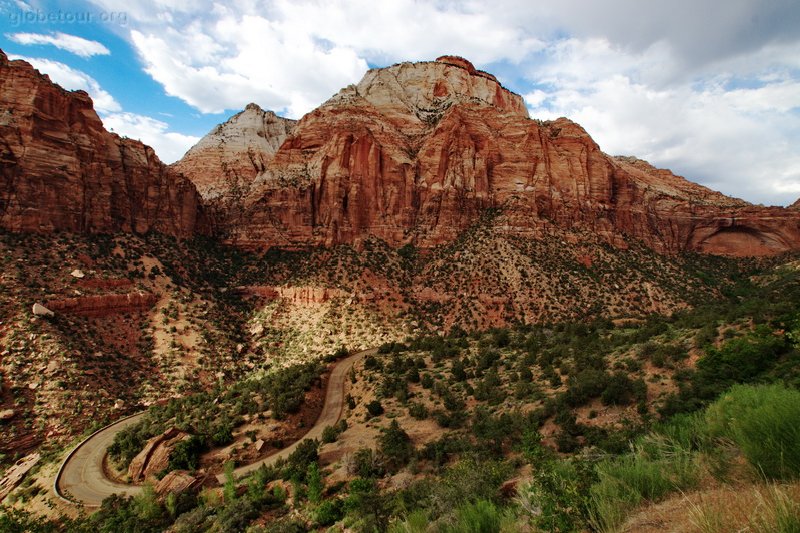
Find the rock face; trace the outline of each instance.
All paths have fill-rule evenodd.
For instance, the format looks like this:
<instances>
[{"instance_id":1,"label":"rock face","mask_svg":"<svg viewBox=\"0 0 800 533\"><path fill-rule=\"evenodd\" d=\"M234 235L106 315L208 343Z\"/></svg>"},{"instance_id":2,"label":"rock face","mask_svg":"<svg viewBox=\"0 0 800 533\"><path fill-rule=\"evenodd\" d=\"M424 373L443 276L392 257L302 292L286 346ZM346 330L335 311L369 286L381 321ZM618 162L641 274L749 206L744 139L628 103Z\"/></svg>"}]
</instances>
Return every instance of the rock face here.
<instances>
[{"instance_id":1,"label":"rock face","mask_svg":"<svg viewBox=\"0 0 800 533\"><path fill-rule=\"evenodd\" d=\"M795 209L761 208L725 196L633 158L607 156L580 126L566 119L544 121L530 120L523 99L505 88L491 75L477 70L464 59L445 55L434 62L406 63L369 71L357 86L349 86L300 120L255 180L247 196L232 207L237 214L219 217L221 234L241 246L299 248L359 243L374 235L397 247L411 242L426 249L452 240L489 208L502 209L509 219L507 234L536 237L555 229L586 229L619 247L636 238L658 252L696 251L732 255L765 255L800 249L800 215ZM206 177L211 180L220 173L216 169ZM200 184L207 178L192 176Z\"/></svg>"},{"instance_id":2,"label":"rock face","mask_svg":"<svg viewBox=\"0 0 800 533\"><path fill-rule=\"evenodd\" d=\"M265 111L255 104L251 103L245 109L211 131L193 147L186 154L180 161L172 165L174 169L190 179L195 185L203 198L237 198L242 196L259 173L263 172L287 136L293 129L296 121L278 116L270 111Z\"/></svg>"},{"instance_id":3,"label":"rock face","mask_svg":"<svg viewBox=\"0 0 800 533\"><path fill-rule=\"evenodd\" d=\"M143 481L150 478L163 471L168 465L171 452L177 443L183 440L189 439L190 435L175 428L170 428L162 434L153 438L148 441L142 451L131 461L128 471L128 475L133 482Z\"/></svg>"},{"instance_id":4,"label":"rock face","mask_svg":"<svg viewBox=\"0 0 800 533\"><path fill-rule=\"evenodd\" d=\"M0 204L0 227L14 231L50 232L56 230L93 233L122 231L141 233L156 231L180 237L209 232L197 192L192 184L160 162L153 149L137 141L120 137L105 130L88 95L82 91L65 91L23 61L12 61L0 50Z\"/></svg>"},{"instance_id":5,"label":"rock face","mask_svg":"<svg viewBox=\"0 0 800 533\"><path fill-rule=\"evenodd\" d=\"M251 296L259 296L271 300L284 300L294 304L303 305L310 305L326 303L335 298L340 298L348 296L346 292L333 288L323 287L301 286L282 287L278 286L244 286L235 288L239 294Z\"/></svg>"},{"instance_id":6,"label":"rock face","mask_svg":"<svg viewBox=\"0 0 800 533\"><path fill-rule=\"evenodd\" d=\"M132 292L121 294L111 294L68 298L48 301L46 307L51 310L88 316L107 316L113 314L146 310L154 305L159 300L156 295L144 292Z\"/></svg>"},{"instance_id":7,"label":"rock face","mask_svg":"<svg viewBox=\"0 0 800 533\"><path fill-rule=\"evenodd\" d=\"M155 491L158 495L163 496L170 493L179 494L191 490L197 486L200 480L194 477L186 471L175 470L170 472L155 485Z\"/></svg>"}]
</instances>

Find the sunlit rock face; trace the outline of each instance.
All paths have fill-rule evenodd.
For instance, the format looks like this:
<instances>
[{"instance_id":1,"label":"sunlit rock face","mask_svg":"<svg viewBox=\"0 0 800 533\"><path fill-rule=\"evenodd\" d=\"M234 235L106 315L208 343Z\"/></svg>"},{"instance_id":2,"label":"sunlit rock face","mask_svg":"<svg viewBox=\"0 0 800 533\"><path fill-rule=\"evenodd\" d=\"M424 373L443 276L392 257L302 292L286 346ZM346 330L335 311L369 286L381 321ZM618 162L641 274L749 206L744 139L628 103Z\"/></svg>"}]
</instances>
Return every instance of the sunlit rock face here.
<instances>
[{"instance_id":1,"label":"sunlit rock face","mask_svg":"<svg viewBox=\"0 0 800 533\"><path fill-rule=\"evenodd\" d=\"M110 232L121 231L141 233L156 231L182 237L211 231L201 208L200 197L191 182L172 171L159 160L152 148L134 140L120 137L105 130L89 96L83 91L66 91L23 61L10 61L0 50L0 210L0 226L8 230L46 232L57 230L80 232Z\"/></svg>"}]
</instances>

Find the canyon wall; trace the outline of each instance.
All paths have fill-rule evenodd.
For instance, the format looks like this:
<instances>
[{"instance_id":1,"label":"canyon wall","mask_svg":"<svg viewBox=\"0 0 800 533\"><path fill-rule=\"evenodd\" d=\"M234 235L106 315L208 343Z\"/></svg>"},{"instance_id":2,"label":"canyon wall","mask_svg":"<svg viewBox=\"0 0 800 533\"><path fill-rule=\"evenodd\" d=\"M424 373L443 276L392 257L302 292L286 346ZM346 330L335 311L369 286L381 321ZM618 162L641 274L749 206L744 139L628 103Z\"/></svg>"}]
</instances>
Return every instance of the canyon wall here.
<instances>
[{"instance_id":1,"label":"canyon wall","mask_svg":"<svg viewBox=\"0 0 800 533\"><path fill-rule=\"evenodd\" d=\"M299 121L254 180L247 195L236 206L237 216L219 217L219 230L230 242L253 248L327 246L359 243L374 235L397 247L411 242L426 249L451 241L490 207L505 211L508 233L535 237L555 230L588 229L618 247L634 238L663 253L690 251L730 255L766 255L800 249L800 214L793 209L759 207L715 192L634 158L606 156L582 127L564 118L552 121L530 120L523 98L505 89L492 75L477 70L463 58L445 56L434 62L406 63L369 71L359 84L347 87Z\"/></svg>"},{"instance_id":2,"label":"canyon wall","mask_svg":"<svg viewBox=\"0 0 800 533\"><path fill-rule=\"evenodd\" d=\"M0 227L13 231L131 232L138 233L156 231L180 237L188 237L198 233L210 233L211 228L204 214L199 195L191 182L161 163L152 148L134 140L120 137L105 130L89 96L84 91L66 91L23 61L12 61L0 50L0 200Z\"/></svg>"}]
</instances>

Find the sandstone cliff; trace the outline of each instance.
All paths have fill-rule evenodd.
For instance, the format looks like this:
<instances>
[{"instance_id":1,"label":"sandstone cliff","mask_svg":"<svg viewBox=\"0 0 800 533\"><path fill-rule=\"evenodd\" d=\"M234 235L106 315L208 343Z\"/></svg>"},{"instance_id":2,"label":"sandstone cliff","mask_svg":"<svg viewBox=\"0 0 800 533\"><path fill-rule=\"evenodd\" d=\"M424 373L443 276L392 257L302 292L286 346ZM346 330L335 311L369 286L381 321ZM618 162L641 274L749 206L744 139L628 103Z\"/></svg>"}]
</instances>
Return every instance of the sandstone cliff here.
<instances>
[{"instance_id":1,"label":"sandstone cliff","mask_svg":"<svg viewBox=\"0 0 800 533\"><path fill-rule=\"evenodd\" d=\"M190 181L180 176L161 163L153 149L137 141L120 137L105 130L89 96L83 91L65 91L23 61L12 61L0 50L0 221L0 227L14 231L50 232L56 230L96 233L122 231L140 233L155 231L183 237L210 230L203 214L199 195Z\"/></svg>"},{"instance_id":2,"label":"sandstone cliff","mask_svg":"<svg viewBox=\"0 0 800 533\"><path fill-rule=\"evenodd\" d=\"M349 86L299 121L255 181L247 197L235 207L237 215L220 217L220 229L233 243L256 247L279 246L293 248L344 243L357 245L374 235L395 246L412 243L427 249L451 241L490 207L506 213L506 234L535 237L555 231L589 230L613 245L624 246L633 238L660 252L696 251L730 255L765 255L800 249L800 217L796 210L757 207L710 190L634 158L607 156L580 126L564 118L553 121L530 120L523 99L505 88L491 75L477 70L463 58L445 56L434 62L406 63L369 71L357 86Z\"/></svg>"},{"instance_id":3,"label":"sandstone cliff","mask_svg":"<svg viewBox=\"0 0 800 533\"><path fill-rule=\"evenodd\" d=\"M195 185L203 198L236 197L242 196L259 173L263 172L270 161L294 126L296 121L277 116L272 111L265 111L255 104L249 104L245 109L211 131L193 147L186 154L181 160L172 165L172 168L189 178Z\"/></svg>"}]
</instances>

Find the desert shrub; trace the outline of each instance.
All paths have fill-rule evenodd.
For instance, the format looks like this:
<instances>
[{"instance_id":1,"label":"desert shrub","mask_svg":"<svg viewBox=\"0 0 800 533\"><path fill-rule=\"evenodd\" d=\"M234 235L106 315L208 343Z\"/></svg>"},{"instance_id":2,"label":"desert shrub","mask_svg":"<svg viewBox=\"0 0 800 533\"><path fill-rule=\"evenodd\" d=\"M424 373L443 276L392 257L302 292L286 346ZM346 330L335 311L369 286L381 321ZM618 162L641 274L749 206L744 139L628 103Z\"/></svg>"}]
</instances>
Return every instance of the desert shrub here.
<instances>
[{"instance_id":1,"label":"desert shrub","mask_svg":"<svg viewBox=\"0 0 800 533\"><path fill-rule=\"evenodd\" d=\"M383 407L380 401L374 400L369 403L366 407L368 414L372 417L376 417L382 415L384 411Z\"/></svg>"},{"instance_id":2,"label":"desert shrub","mask_svg":"<svg viewBox=\"0 0 800 533\"><path fill-rule=\"evenodd\" d=\"M643 380L631 380L625 372L615 372L608 381L601 395L601 400L604 405L627 405L635 401L641 401L646 399L647 391L647 386Z\"/></svg>"},{"instance_id":3,"label":"desert shrub","mask_svg":"<svg viewBox=\"0 0 800 533\"><path fill-rule=\"evenodd\" d=\"M311 503L316 504L320 503L324 487L322 476L317 463L313 462L307 467L306 478L308 490L308 498Z\"/></svg>"},{"instance_id":4,"label":"desert shrub","mask_svg":"<svg viewBox=\"0 0 800 533\"><path fill-rule=\"evenodd\" d=\"M390 471L394 471L408 464L414 452L414 448L409 436L399 425L396 419L392 421L388 428L383 429L378 441L380 452L385 459L385 463Z\"/></svg>"},{"instance_id":5,"label":"desert shrub","mask_svg":"<svg viewBox=\"0 0 800 533\"><path fill-rule=\"evenodd\" d=\"M344 502L343 508L347 514L351 516L356 523L357 530L364 531L383 531L387 529L391 513L391 502L389 498L381 494L374 480L370 479L356 478L349 482L349 493Z\"/></svg>"},{"instance_id":6,"label":"desert shrub","mask_svg":"<svg viewBox=\"0 0 800 533\"><path fill-rule=\"evenodd\" d=\"M323 430L321 438L322 443L331 443L335 442L338 436L338 432L334 426L326 426Z\"/></svg>"},{"instance_id":7,"label":"desert shrub","mask_svg":"<svg viewBox=\"0 0 800 533\"><path fill-rule=\"evenodd\" d=\"M338 497L333 499L325 500L318 506L314 512L314 518L316 526L325 527L330 526L343 518L344 514L343 508L344 501Z\"/></svg>"},{"instance_id":8,"label":"desert shrub","mask_svg":"<svg viewBox=\"0 0 800 533\"><path fill-rule=\"evenodd\" d=\"M608 385L609 376L604 371L591 368L585 368L569 378L568 383L568 389L565 393L566 402L573 407L577 407L583 405L593 398L601 395Z\"/></svg>"},{"instance_id":9,"label":"desert shrub","mask_svg":"<svg viewBox=\"0 0 800 533\"><path fill-rule=\"evenodd\" d=\"M443 474L434 480L423 480L414 483L397 496L403 503L403 507L409 509L419 509L427 512L432 521L445 517L452 517L455 510L467 504L482 500L500 503L499 487L512 475L513 467L504 461L481 460L470 457L462 460L445 470Z\"/></svg>"},{"instance_id":10,"label":"desert shrub","mask_svg":"<svg viewBox=\"0 0 800 533\"><path fill-rule=\"evenodd\" d=\"M319 441L310 439L304 439L290 455L287 460L287 463L283 473L283 479L297 479L304 482L309 465L318 462L319 458L318 450L319 448Z\"/></svg>"},{"instance_id":11,"label":"desert shrub","mask_svg":"<svg viewBox=\"0 0 800 533\"><path fill-rule=\"evenodd\" d=\"M789 389L782 385L740 385L734 387L708 408L705 418L710 436L727 438L734 442L751 464L769 478L776 479L785 479L797 477L800 473L800 391Z\"/></svg>"},{"instance_id":12,"label":"desert shrub","mask_svg":"<svg viewBox=\"0 0 800 533\"><path fill-rule=\"evenodd\" d=\"M429 413L427 408L424 404L416 402L411 402L408 406L409 415L418 420L422 420L427 418Z\"/></svg>"},{"instance_id":13,"label":"desert shrub","mask_svg":"<svg viewBox=\"0 0 800 533\"><path fill-rule=\"evenodd\" d=\"M350 458L347 465L347 469L348 473L365 479L369 478L380 477L385 474L385 466L383 462L383 458L378 455L375 451L369 448L359 448Z\"/></svg>"},{"instance_id":14,"label":"desert shrub","mask_svg":"<svg viewBox=\"0 0 800 533\"><path fill-rule=\"evenodd\" d=\"M541 452L536 452L533 477L530 483L520 489L518 498L523 510L527 512L532 523L542 531L565 532L580 531L584 529L589 515L589 488L595 479L591 464L579 460L559 461L547 457Z\"/></svg>"},{"instance_id":15,"label":"desert shrub","mask_svg":"<svg viewBox=\"0 0 800 533\"><path fill-rule=\"evenodd\" d=\"M202 438L194 435L188 439L178 442L174 447L170 455L169 461L168 470L195 470L199 465L199 461L200 455L206 450L206 445Z\"/></svg>"},{"instance_id":16,"label":"desert shrub","mask_svg":"<svg viewBox=\"0 0 800 533\"><path fill-rule=\"evenodd\" d=\"M698 481L696 460L692 454L674 446L672 442L666 439L657 439L652 442L638 445L632 453L602 461L597 465L596 470L599 480L591 488L591 523L597 529L603 531L613 531L623 522L630 511L644 501L658 501L674 491L693 487Z\"/></svg>"}]
</instances>

